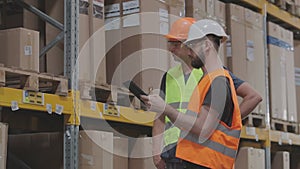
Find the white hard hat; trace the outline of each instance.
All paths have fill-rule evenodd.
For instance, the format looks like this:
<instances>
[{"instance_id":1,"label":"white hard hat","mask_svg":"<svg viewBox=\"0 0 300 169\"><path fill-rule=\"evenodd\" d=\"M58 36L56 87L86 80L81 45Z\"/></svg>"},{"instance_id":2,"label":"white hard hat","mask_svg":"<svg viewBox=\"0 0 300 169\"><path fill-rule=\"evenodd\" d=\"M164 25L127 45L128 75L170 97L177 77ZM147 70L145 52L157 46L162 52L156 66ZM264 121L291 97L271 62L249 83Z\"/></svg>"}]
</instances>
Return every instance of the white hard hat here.
<instances>
[{"instance_id":1,"label":"white hard hat","mask_svg":"<svg viewBox=\"0 0 300 169\"><path fill-rule=\"evenodd\" d=\"M189 31L188 37L186 41L184 42L185 44L190 42L194 40L203 38L207 35L211 34L215 35L219 37L222 37L221 42L221 43L225 42L228 38L228 37L223 28L220 24L215 21L208 19L202 19L204 20L199 20L193 24L192 25Z\"/></svg>"}]
</instances>

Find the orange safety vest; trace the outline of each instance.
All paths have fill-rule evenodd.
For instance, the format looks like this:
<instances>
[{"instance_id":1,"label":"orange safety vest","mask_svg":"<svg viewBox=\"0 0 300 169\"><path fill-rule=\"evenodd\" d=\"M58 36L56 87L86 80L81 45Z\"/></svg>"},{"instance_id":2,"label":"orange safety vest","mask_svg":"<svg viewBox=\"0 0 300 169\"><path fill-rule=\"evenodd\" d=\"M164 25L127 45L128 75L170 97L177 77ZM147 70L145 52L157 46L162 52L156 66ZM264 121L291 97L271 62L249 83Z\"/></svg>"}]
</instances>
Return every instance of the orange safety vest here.
<instances>
[{"instance_id":1,"label":"orange safety vest","mask_svg":"<svg viewBox=\"0 0 300 169\"><path fill-rule=\"evenodd\" d=\"M176 157L180 158L189 162L203 166L214 169L232 169L234 164L235 159L238 149L242 125L240 112L236 94L232 79L229 74L226 70L220 69L222 70L217 70L204 76L193 93L187 110L186 115L192 115L194 116L200 113L200 109L213 80L219 76L225 76L229 79L231 91L232 98L234 106L232 121L231 127L227 126L224 122L220 121L216 129L208 139L204 143L199 142L199 136L189 132L181 128L180 138L177 146Z\"/></svg>"}]
</instances>

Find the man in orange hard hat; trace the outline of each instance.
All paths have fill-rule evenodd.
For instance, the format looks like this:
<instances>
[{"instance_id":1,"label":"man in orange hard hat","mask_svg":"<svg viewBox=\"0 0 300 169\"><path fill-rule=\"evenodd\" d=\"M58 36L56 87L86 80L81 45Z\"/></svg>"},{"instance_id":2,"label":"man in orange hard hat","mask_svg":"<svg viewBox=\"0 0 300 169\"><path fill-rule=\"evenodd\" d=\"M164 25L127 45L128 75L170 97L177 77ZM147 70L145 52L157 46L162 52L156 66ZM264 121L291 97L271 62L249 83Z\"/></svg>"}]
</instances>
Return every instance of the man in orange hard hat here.
<instances>
[{"instance_id":1,"label":"man in orange hard hat","mask_svg":"<svg viewBox=\"0 0 300 169\"><path fill-rule=\"evenodd\" d=\"M161 96L167 104L169 104L178 111L182 113L185 113L191 96L193 91L203 74L202 69L197 69L193 68L191 60L193 59L189 56L190 50L185 44L184 46L182 42L186 40L188 36L188 33L192 24L196 22L194 18L187 17L181 18L174 22L169 33L165 36L168 41L168 49L173 55L175 60L179 62L180 64L170 69L163 77L161 83ZM176 147L179 137L180 129L175 126L174 125L169 118L164 115L158 115L154 123L152 132L153 138L153 161L158 169L169 168L167 169L184 168L182 160L175 157ZM235 87L239 96L243 97L243 101L240 105L242 116L242 118L246 117L257 105L262 100L259 94L247 83L239 79L230 72L230 74L233 79ZM162 141L163 139L163 152L161 149Z\"/></svg>"}]
</instances>

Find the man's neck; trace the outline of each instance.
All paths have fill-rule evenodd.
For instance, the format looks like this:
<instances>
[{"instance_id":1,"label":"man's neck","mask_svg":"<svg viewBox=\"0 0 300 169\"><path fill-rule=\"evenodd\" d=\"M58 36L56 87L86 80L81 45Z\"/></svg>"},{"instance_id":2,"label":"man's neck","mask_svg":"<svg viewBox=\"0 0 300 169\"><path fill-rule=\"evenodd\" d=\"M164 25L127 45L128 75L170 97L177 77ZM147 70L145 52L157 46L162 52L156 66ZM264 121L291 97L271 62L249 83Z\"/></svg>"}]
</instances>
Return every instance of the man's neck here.
<instances>
[{"instance_id":1,"label":"man's neck","mask_svg":"<svg viewBox=\"0 0 300 169\"><path fill-rule=\"evenodd\" d=\"M216 70L224 68L223 67L223 65L218 56L214 55L210 55L206 57L204 68L203 66L202 69L204 73L205 74L210 73Z\"/></svg>"},{"instance_id":2,"label":"man's neck","mask_svg":"<svg viewBox=\"0 0 300 169\"><path fill-rule=\"evenodd\" d=\"M186 75L191 73L192 69L192 67L187 65L188 64L181 64L182 66L183 73Z\"/></svg>"}]
</instances>

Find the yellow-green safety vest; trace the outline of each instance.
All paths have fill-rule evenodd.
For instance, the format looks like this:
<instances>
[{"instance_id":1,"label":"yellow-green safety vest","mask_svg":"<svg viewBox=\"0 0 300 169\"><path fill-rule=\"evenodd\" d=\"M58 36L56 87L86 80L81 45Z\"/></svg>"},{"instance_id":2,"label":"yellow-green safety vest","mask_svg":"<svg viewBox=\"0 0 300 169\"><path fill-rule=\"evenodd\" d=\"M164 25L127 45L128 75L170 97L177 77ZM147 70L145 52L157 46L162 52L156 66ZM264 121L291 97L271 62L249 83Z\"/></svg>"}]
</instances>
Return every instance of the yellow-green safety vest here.
<instances>
[{"instance_id":1,"label":"yellow-green safety vest","mask_svg":"<svg viewBox=\"0 0 300 169\"><path fill-rule=\"evenodd\" d=\"M193 69L186 83L185 82L185 81L183 72L181 64L172 68L167 72L166 79L166 84L165 99L166 103L177 109L180 112L185 113L186 110L191 96L194 90L203 74L202 70L200 69ZM172 122L166 116L165 121L164 142L164 146L166 146L177 142L180 134L180 129L174 126Z\"/></svg>"}]
</instances>

